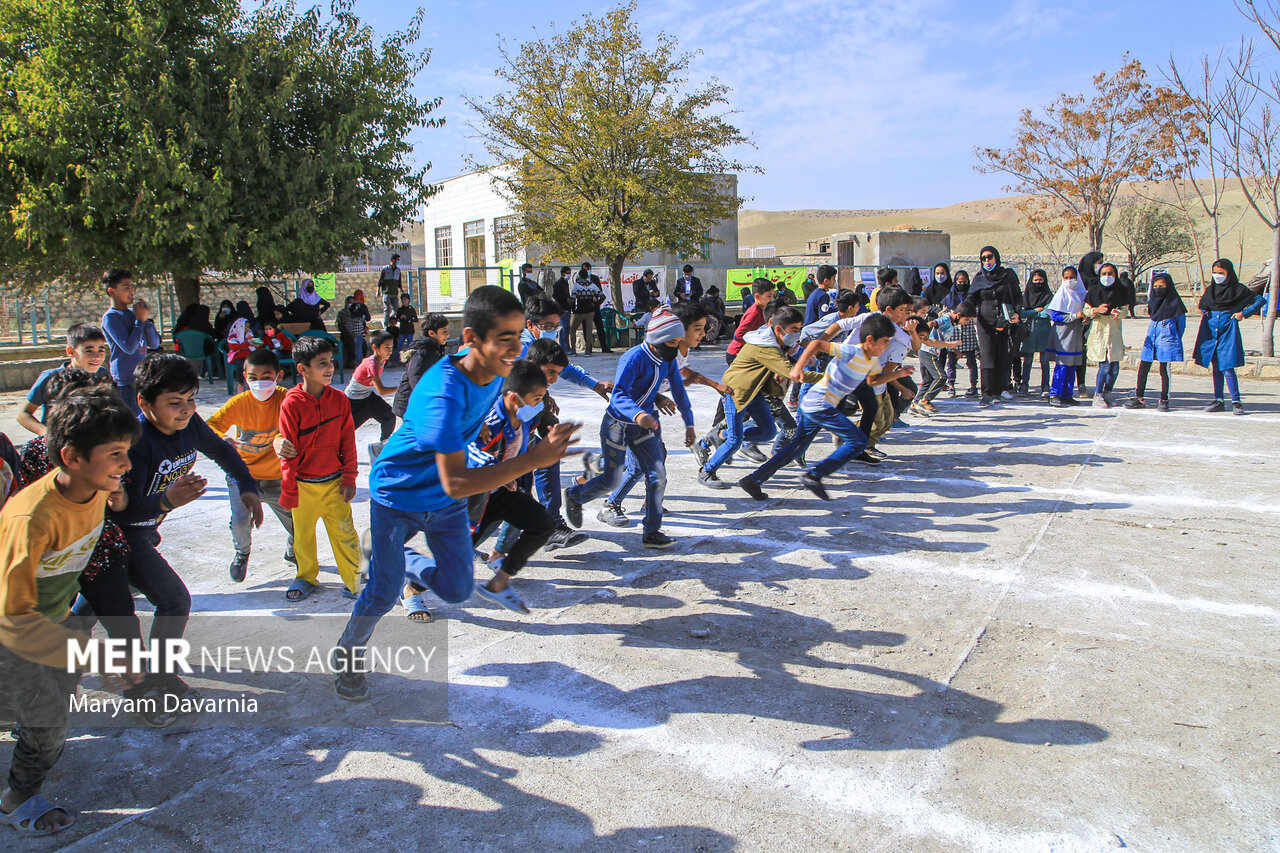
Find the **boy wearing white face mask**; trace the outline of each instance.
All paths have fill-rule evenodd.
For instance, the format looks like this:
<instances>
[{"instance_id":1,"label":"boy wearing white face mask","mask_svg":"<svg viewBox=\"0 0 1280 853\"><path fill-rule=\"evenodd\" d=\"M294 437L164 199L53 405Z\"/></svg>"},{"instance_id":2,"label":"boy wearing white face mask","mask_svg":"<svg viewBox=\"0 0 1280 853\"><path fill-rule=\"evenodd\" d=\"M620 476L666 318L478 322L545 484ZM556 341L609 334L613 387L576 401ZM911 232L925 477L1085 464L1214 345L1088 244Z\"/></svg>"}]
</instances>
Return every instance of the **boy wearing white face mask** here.
<instances>
[{"instance_id":1,"label":"boy wearing white face mask","mask_svg":"<svg viewBox=\"0 0 1280 853\"><path fill-rule=\"evenodd\" d=\"M296 564L293 546L293 524L291 511L280 506L282 476L279 459L271 443L279 434L278 426L281 404L288 389L276 384L282 373L278 357L270 349L259 349L248 355L245 364L245 379L248 390L231 398L205 422L230 444L235 446L257 484L261 499L277 517L287 533L284 561ZM230 526L235 552L229 571L231 579L238 583L245 580L251 547L252 517L239 498L239 491L228 476L228 493L231 499L231 517ZM230 435L233 428L237 431L235 436Z\"/></svg>"}]
</instances>

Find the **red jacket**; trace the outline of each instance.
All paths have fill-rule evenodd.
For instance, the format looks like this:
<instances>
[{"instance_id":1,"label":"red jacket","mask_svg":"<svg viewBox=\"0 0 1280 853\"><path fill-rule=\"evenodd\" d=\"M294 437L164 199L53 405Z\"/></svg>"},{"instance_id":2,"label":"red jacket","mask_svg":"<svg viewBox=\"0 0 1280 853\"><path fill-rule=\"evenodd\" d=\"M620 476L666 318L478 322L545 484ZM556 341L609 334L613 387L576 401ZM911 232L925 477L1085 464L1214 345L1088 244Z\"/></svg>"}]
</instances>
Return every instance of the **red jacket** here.
<instances>
[{"instance_id":1,"label":"red jacket","mask_svg":"<svg viewBox=\"0 0 1280 853\"><path fill-rule=\"evenodd\" d=\"M286 394L281 404L279 428L281 435L294 445L298 455L292 459L281 459L282 481L280 505L287 509L297 508L297 481L320 479L341 472L341 485L354 488L358 474L354 424L349 401L345 394L327 385L319 399L306 392L301 383Z\"/></svg>"},{"instance_id":2,"label":"red jacket","mask_svg":"<svg viewBox=\"0 0 1280 853\"><path fill-rule=\"evenodd\" d=\"M734 338L726 349L727 354L736 355L745 344L743 337L744 335L765 325L765 320L762 309L754 302L743 315L734 334Z\"/></svg>"}]
</instances>

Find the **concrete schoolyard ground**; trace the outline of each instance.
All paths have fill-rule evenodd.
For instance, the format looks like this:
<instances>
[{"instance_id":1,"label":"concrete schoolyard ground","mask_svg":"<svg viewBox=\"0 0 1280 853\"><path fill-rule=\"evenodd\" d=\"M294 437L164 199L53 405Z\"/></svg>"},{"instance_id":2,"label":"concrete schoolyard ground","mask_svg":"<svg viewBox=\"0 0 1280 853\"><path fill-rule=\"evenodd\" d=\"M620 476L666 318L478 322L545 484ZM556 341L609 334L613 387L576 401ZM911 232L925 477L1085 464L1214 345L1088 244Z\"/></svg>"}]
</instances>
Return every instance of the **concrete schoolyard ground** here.
<instances>
[{"instance_id":1,"label":"concrete schoolyard ground","mask_svg":"<svg viewBox=\"0 0 1280 853\"><path fill-rule=\"evenodd\" d=\"M669 552L640 549L641 486L626 506L638 523L630 529L607 528L587 507L588 545L536 557L515 584L534 612L520 617L480 601L435 608L449 622L450 723L425 727L75 731L45 794L78 810L78 825L54 839L27 842L0 826L3 850L451 849L460 851L997 850L1280 850L1280 562L1275 541L1280 525L1280 383L1242 382L1248 417L1203 413L1209 380L1175 375L1173 412L1047 408L1037 400L980 412L970 399L940 399L941 417L895 430L881 446L892 457L877 468L854 467L831 478L829 504L799 488L796 467L778 474L765 503L699 486L676 419L665 419L670 455L666 531L680 540ZM200 462L215 489L165 520L162 550L188 582L198 610L252 616L287 643L292 611L347 611L322 537L323 589L300 606L283 601L292 568L282 561L283 532L270 516L256 536L249 578L231 584L227 499L213 465ZM586 422L584 447L597 446L602 400L563 384L554 390L566 415ZM702 386L692 390L700 431L707 428L715 396ZM694 355L693 367L719 377L723 353L711 349ZM5 395L4 431L21 442L12 414L18 395ZM362 488L353 505L358 529L368 525L368 493ZM581 363L610 378L614 359L598 355ZM224 395L206 387L200 411L210 413ZM358 434L362 459L376 425ZM735 480L748 470L741 461L722 474Z\"/></svg>"}]
</instances>

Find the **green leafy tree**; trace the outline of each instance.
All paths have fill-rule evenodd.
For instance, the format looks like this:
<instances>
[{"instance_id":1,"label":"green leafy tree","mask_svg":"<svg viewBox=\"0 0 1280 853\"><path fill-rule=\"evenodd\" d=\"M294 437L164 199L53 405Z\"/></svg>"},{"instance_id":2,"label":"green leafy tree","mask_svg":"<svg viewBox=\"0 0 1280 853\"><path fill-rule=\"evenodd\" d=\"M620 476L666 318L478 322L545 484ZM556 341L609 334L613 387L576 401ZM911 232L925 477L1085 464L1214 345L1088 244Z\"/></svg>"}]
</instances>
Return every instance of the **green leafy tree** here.
<instances>
[{"instance_id":1,"label":"green leafy tree","mask_svg":"<svg viewBox=\"0 0 1280 853\"><path fill-rule=\"evenodd\" d=\"M53 279L84 286L109 266L129 266L146 279L172 275L182 304L198 300L201 273L281 275L301 269L327 269L372 243L387 241L433 192L424 167L411 162L411 133L439 122L430 115L440 102L413 96L410 85L429 60L429 51L415 51L422 12L402 31L380 40L350 12L350 0L338 1L326 17L314 8L298 14L292 2L271 2L247 12L234 0L8 0L0 6L0 208L9 213L0 223L0 272L13 284L30 288Z\"/></svg>"},{"instance_id":2,"label":"green leafy tree","mask_svg":"<svg viewBox=\"0 0 1280 853\"><path fill-rule=\"evenodd\" d=\"M475 127L484 140L491 162L473 164L488 170L497 187L513 205L518 217L517 236L547 260L565 260L582 256L603 258L610 269L614 304L622 305L621 270L627 259L651 250L688 255L699 253L713 224L735 215L743 202L723 176L743 171L760 171L737 161L728 151L749 141L728 119L728 88L715 80L691 87L687 75L694 54L680 51L676 40L664 32L647 42L633 19L634 2L598 17L585 15L564 32L520 45L518 51L502 43L503 64L494 72L505 86L495 97L467 101L480 116Z\"/></svg>"}]
</instances>

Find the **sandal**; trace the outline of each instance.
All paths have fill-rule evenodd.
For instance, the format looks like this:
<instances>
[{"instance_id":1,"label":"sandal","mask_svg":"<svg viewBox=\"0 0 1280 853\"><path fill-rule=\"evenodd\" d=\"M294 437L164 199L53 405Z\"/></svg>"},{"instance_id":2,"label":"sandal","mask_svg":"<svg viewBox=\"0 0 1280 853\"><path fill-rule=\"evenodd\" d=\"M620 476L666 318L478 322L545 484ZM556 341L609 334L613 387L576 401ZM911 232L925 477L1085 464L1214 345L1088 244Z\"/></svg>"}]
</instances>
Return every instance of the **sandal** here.
<instances>
[{"instance_id":1,"label":"sandal","mask_svg":"<svg viewBox=\"0 0 1280 853\"><path fill-rule=\"evenodd\" d=\"M425 624L433 621L433 617L428 607L422 598L422 594L420 593L401 598L401 603L405 610L407 618L411 621Z\"/></svg>"},{"instance_id":2,"label":"sandal","mask_svg":"<svg viewBox=\"0 0 1280 853\"><path fill-rule=\"evenodd\" d=\"M69 809L51 803L39 793L29 798L10 813L0 812L0 820L11 826L23 837L37 837L53 835L74 825L74 815ZM36 829L36 821L55 810L64 810L73 820L66 825L44 830Z\"/></svg>"},{"instance_id":3,"label":"sandal","mask_svg":"<svg viewBox=\"0 0 1280 853\"><path fill-rule=\"evenodd\" d=\"M307 598L318 588L318 584L312 584L301 578L296 578L286 591L284 595L287 600L291 602L299 602Z\"/></svg>"},{"instance_id":4,"label":"sandal","mask_svg":"<svg viewBox=\"0 0 1280 853\"><path fill-rule=\"evenodd\" d=\"M529 609L510 587L498 592L490 590L485 585L480 585L475 588L476 594L489 601L517 613L530 614Z\"/></svg>"}]
</instances>

